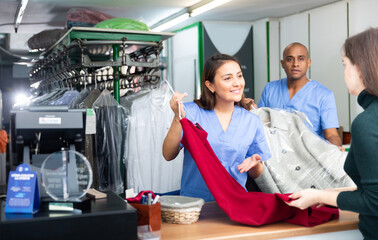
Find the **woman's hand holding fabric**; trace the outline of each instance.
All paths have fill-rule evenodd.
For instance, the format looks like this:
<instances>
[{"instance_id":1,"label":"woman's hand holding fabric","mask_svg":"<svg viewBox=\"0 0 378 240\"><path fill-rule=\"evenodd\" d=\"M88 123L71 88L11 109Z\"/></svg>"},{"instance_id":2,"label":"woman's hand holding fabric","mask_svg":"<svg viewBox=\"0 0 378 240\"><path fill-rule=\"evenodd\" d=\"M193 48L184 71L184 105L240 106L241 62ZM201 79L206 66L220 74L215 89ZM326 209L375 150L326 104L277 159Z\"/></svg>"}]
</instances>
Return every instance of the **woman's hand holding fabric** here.
<instances>
[{"instance_id":1,"label":"woman's hand holding fabric","mask_svg":"<svg viewBox=\"0 0 378 240\"><path fill-rule=\"evenodd\" d=\"M320 207L324 205L325 204L320 203L319 199L323 191L314 189L305 189L298 192L294 193L289 196L292 200L291 202L290 202L285 203L290 206L296 207L303 210L303 209L307 209L309 207L316 206Z\"/></svg>"}]
</instances>

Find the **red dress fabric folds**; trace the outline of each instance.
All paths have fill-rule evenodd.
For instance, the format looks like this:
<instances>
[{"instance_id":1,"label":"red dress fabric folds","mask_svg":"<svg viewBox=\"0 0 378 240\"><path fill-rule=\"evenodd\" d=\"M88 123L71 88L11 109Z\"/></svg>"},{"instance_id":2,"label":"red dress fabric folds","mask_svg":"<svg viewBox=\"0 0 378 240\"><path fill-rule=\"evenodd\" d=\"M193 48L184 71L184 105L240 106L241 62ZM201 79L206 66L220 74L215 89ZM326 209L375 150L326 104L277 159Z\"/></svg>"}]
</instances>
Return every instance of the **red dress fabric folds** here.
<instances>
[{"instance_id":1,"label":"red dress fabric folds","mask_svg":"<svg viewBox=\"0 0 378 240\"><path fill-rule=\"evenodd\" d=\"M232 220L244 224L256 226L283 221L291 223L310 227L327 222L334 218L338 218L338 209L329 207L315 208L310 208L303 210L288 206L284 201L290 201L287 194L271 194L259 192L246 192L244 188L231 176L223 166L215 154L207 140L207 133L198 126L196 126L191 122L185 118L180 120L183 128L183 136L181 141L185 148L189 151L195 162L210 191L214 197L217 203L230 218Z\"/></svg>"}]
</instances>

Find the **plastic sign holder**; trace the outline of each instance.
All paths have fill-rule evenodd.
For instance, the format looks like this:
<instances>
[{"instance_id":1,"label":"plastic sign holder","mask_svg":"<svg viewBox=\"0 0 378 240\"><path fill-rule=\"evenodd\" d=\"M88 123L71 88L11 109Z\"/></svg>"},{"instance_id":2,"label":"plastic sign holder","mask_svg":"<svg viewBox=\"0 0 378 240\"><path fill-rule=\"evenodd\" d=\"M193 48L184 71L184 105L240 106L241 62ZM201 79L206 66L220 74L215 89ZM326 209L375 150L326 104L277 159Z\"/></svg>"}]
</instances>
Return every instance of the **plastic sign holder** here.
<instances>
[{"instance_id":1,"label":"plastic sign holder","mask_svg":"<svg viewBox=\"0 0 378 240\"><path fill-rule=\"evenodd\" d=\"M5 209L5 213L29 213L31 214L37 212L40 208L40 201L38 185L37 176L36 172L30 170L30 166L26 164L20 164L16 169L16 171L12 171L9 173L9 177Z\"/></svg>"}]
</instances>

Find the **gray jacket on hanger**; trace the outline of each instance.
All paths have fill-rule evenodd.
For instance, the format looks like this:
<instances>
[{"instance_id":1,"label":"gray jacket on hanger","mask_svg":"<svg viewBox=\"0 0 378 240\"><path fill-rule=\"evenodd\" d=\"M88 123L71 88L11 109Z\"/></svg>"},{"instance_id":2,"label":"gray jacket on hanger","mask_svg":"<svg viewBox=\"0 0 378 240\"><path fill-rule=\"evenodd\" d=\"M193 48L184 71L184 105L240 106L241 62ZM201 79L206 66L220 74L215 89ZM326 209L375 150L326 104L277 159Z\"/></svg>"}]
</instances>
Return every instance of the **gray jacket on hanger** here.
<instances>
[{"instance_id":1,"label":"gray jacket on hanger","mask_svg":"<svg viewBox=\"0 0 378 240\"><path fill-rule=\"evenodd\" d=\"M289 112L282 110L267 108L259 108L252 111L260 117L263 123L265 132L272 155L272 158L263 162L265 167L263 172L258 178L254 179L256 183L263 192L272 193L292 193L307 188L323 189L356 186L343 169L347 153L339 151L338 147L327 142L318 136L307 127L305 121L305 114L298 112Z\"/></svg>"}]
</instances>

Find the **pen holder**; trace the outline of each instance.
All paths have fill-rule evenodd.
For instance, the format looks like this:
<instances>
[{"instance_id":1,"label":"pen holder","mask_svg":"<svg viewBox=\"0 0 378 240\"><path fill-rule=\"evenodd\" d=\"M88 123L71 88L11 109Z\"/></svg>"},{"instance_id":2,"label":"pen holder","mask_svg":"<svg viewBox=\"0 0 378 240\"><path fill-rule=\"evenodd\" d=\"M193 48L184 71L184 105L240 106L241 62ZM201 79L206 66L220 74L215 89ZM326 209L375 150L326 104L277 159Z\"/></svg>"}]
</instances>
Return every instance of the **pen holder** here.
<instances>
[{"instance_id":1,"label":"pen holder","mask_svg":"<svg viewBox=\"0 0 378 240\"><path fill-rule=\"evenodd\" d=\"M130 203L133 207L137 209L138 219L138 226L145 225L149 225L151 231L160 231L161 227L161 207L160 202L150 205L135 203Z\"/></svg>"}]
</instances>

